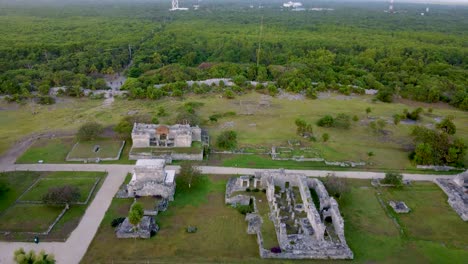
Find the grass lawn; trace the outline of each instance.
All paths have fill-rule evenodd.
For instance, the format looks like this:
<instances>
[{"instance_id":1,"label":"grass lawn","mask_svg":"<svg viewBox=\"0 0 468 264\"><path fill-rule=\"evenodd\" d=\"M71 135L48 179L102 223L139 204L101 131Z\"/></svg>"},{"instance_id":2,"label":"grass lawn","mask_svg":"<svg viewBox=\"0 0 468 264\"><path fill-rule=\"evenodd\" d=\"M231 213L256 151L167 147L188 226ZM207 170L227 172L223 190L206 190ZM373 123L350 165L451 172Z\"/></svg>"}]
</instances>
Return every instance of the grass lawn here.
<instances>
[{"instance_id":1,"label":"grass lawn","mask_svg":"<svg viewBox=\"0 0 468 264\"><path fill-rule=\"evenodd\" d=\"M0 173L0 181L5 182L9 189L7 192L0 196L0 215L9 207L13 205L23 192L27 190L43 173L37 172L16 171L14 172L4 172Z\"/></svg>"},{"instance_id":2,"label":"grass lawn","mask_svg":"<svg viewBox=\"0 0 468 264\"><path fill-rule=\"evenodd\" d=\"M23 196L21 198L22 201L41 201L43 196L48 192L49 188L66 186L67 185L78 187L80 192L80 197L79 202L85 202L97 179L97 178L88 177L80 178L56 178L54 177L50 178L46 178L42 179L29 191Z\"/></svg>"},{"instance_id":3,"label":"grass lawn","mask_svg":"<svg viewBox=\"0 0 468 264\"><path fill-rule=\"evenodd\" d=\"M69 158L72 159L77 159L100 158L113 158L117 157L122 146L122 141L106 140L97 140L93 141L84 141L78 142L76 146L70 151ZM98 149L96 152L95 149L98 145Z\"/></svg>"},{"instance_id":4,"label":"grass lawn","mask_svg":"<svg viewBox=\"0 0 468 264\"><path fill-rule=\"evenodd\" d=\"M40 160L43 160L44 163L64 163L68 153L72 147L75 139L69 136L68 138L55 138L51 139L43 138L36 140L34 144L21 156L17 159L16 163L25 164L32 163L36 163Z\"/></svg>"},{"instance_id":5,"label":"grass lawn","mask_svg":"<svg viewBox=\"0 0 468 264\"><path fill-rule=\"evenodd\" d=\"M322 261L304 260L299 261L271 260L263 260L259 258L256 236L246 234L247 223L238 211L224 204L224 186L228 176L210 176L202 188L197 188L190 193L176 191L175 201L170 204L168 210L155 217L162 230L154 237L147 240L117 239L110 224L113 218L127 215L132 199L114 199L82 263L108 263L113 261L179 263L183 262L198 263L322 263ZM408 234L402 233L378 201L375 190L368 180L350 180L351 191L343 196L339 202L345 222L345 234L349 245L355 255L355 263L462 263L468 256L468 241L462 239L466 233L466 224L456 214L447 207L446 200L434 184L430 183L415 184L415 192L405 188L401 192L407 195L414 195L416 200L425 201L424 204L414 205L414 214L418 211L427 212L428 208L434 207L432 213L448 215L445 217L435 217L434 223L422 223L420 216L408 214L413 225L402 225ZM442 225L440 232L418 232L418 223L423 227ZM198 226L198 232L194 234L185 233L185 228L189 225ZM428 188L432 191L428 193L418 188ZM450 227L443 226L448 218ZM437 194L430 199L425 195ZM275 244L274 237L271 238L271 244ZM458 234L451 238L456 229ZM264 209L260 204L259 209ZM398 221L404 223L404 219Z\"/></svg>"},{"instance_id":6,"label":"grass lawn","mask_svg":"<svg viewBox=\"0 0 468 264\"><path fill-rule=\"evenodd\" d=\"M65 183L79 186L82 193L82 201L86 199L93 185L97 178L101 179L91 197L90 203L104 181L106 173L102 172L29 172L23 172L19 171L15 172L0 173L0 180L6 181L10 189L6 194L0 197L0 230L5 231L10 231L10 234L4 234L0 235L0 240L15 241L32 241L34 234L20 233L23 232L44 232L48 227L56 218L64 207L51 206L32 204L15 203L22 193L32 185L36 180L41 179L38 184L22 197L22 201L31 200L39 200L42 195L49 187L62 185ZM71 205L70 208L54 227L50 233L46 236L39 236L42 241L64 241L76 227L86 210L88 205Z\"/></svg>"},{"instance_id":7,"label":"grass lawn","mask_svg":"<svg viewBox=\"0 0 468 264\"><path fill-rule=\"evenodd\" d=\"M63 209L63 206L53 206L30 204L16 204L11 207L7 210L0 217L0 231L23 232L42 232L46 231L49 226L57 217Z\"/></svg>"}]
</instances>

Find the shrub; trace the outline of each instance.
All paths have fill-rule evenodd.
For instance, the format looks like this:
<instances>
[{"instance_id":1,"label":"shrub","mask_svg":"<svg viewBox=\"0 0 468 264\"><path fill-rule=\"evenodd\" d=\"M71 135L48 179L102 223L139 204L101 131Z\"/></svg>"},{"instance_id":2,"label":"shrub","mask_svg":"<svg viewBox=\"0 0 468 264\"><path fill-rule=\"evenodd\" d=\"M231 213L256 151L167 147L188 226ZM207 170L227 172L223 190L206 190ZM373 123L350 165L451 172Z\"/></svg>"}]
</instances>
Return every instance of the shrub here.
<instances>
[{"instance_id":1,"label":"shrub","mask_svg":"<svg viewBox=\"0 0 468 264\"><path fill-rule=\"evenodd\" d=\"M391 184L395 186L396 187L401 187L403 184L403 176L399 173L393 172L389 172L385 174L385 178L382 181L382 183L387 184Z\"/></svg>"},{"instance_id":2,"label":"shrub","mask_svg":"<svg viewBox=\"0 0 468 264\"><path fill-rule=\"evenodd\" d=\"M5 194L10 190L10 188L8 184L5 180L0 180L0 197L1 197Z\"/></svg>"},{"instance_id":3,"label":"shrub","mask_svg":"<svg viewBox=\"0 0 468 264\"><path fill-rule=\"evenodd\" d=\"M333 174L326 176L323 181L324 184L326 188L330 195L337 197L337 198L342 197L342 195L348 192L350 188L349 187L347 179L343 178L337 177Z\"/></svg>"},{"instance_id":4,"label":"shrub","mask_svg":"<svg viewBox=\"0 0 468 264\"><path fill-rule=\"evenodd\" d=\"M376 96L377 99L383 102L385 102L389 103L393 101L393 91L391 89L387 88L385 89L379 90Z\"/></svg>"},{"instance_id":5,"label":"shrub","mask_svg":"<svg viewBox=\"0 0 468 264\"><path fill-rule=\"evenodd\" d=\"M129 212L128 219L129 217L129 221L133 226L137 226L140 222L144 215L144 211L143 206L139 203L138 202L133 204Z\"/></svg>"},{"instance_id":6,"label":"shrub","mask_svg":"<svg viewBox=\"0 0 468 264\"><path fill-rule=\"evenodd\" d=\"M409 119L414 120L416 121L420 119L420 112L421 114L423 110L422 108L418 108L413 111L411 112L406 112L406 117Z\"/></svg>"},{"instance_id":7,"label":"shrub","mask_svg":"<svg viewBox=\"0 0 468 264\"><path fill-rule=\"evenodd\" d=\"M83 124L79 129L77 134L77 138L82 141L96 140L95 139L102 133L103 129L102 125L98 123L94 122L90 122Z\"/></svg>"},{"instance_id":8,"label":"shrub","mask_svg":"<svg viewBox=\"0 0 468 264\"><path fill-rule=\"evenodd\" d=\"M48 192L42 197L42 201L46 204L69 204L75 202L77 202L80 198L80 193L79 188L75 186L65 185L65 186L49 188Z\"/></svg>"},{"instance_id":9,"label":"shrub","mask_svg":"<svg viewBox=\"0 0 468 264\"><path fill-rule=\"evenodd\" d=\"M396 114L394 115L393 116L393 121L395 125L398 125L400 123L401 119L401 115L397 114Z\"/></svg>"},{"instance_id":10,"label":"shrub","mask_svg":"<svg viewBox=\"0 0 468 264\"><path fill-rule=\"evenodd\" d=\"M111 222L111 227L115 228L116 227L122 223L125 219L125 217L120 217L113 219Z\"/></svg>"},{"instance_id":11,"label":"shrub","mask_svg":"<svg viewBox=\"0 0 468 264\"><path fill-rule=\"evenodd\" d=\"M257 188L253 189L253 192L257 192L261 191Z\"/></svg>"},{"instance_id":12,"label":"shrub","mask_svg":"<svg viewBox=\"0 0 468 264\"><path fill-rule=\"evenodd\" d=\"M20 264L30 264L28 263L37 264L55 264L56 262L55 258L53 254L48 254L43 250L42 250L37 254L32 250L27 253L26 253L22 247L14 252L14 259L15 263Z\"/></svg>"},{"instance_id":13,"label":"shrub","mask_svg":"<svg viewBox=\"0 0 468 264\"><path fill-rule=\"evenodd\" d=\"M224 96L229 99L231 99L235 98L235 93L230 89L226 89L224 92Z\"/></svg>"},{"instance_id":14,"label":"shrub","mask_svg":"<svg viewBox=\"0 0 468 264\"><path fill-rule=\"evenodd\" d=\"M322 138L323 142L327 142L329 140L329 136L330 137L328 133L324 133L323 135L322 133Z\"/></svg>"},{"instance_id":15,"label":"shrub","mask_svg":"<svg viewBox=\"0 0 468 264\"><path fill-rule=\"evenodd\" d=\"M232 150L236 148L237 146L237 133L234 131L223 131L217 138L217 146L222 149Z\"/></svg>"},{"instance_id":16,"label":"shrub","mask_svg":"<svg viewBox=\"0 0 468 264\"><path fill-rule=\"evenodd\" d=\"M317 125L321 127L332 127L334 124L334 118L332 116L328 115L325 116L318 120Z\"/></svg>"},{"instance_id":17,"label":"shrub","mask_svg":"<svg viewBox=\"0 0 468 264\"><path fill-rule=\"evenodd\" d=\"M55 99L53 97L49 96L40 96L38 102L39 104L44 105L50 105L55 103Z\"/></svg>"},{"instance_id":18,"label":"shrub","mask_svg":"<svg viewBox=\"0 0 468 264\"><path fill-rule=\"evenodd\" d=\"M349 129L351 124L351 119L349 115L343 113L339 113L334 120L334 122L333 126L339 128L345 129Z\"/></svg>"},{"instance_id":19,"label":"shrub","mask_svg":"<svg viewBox=\"0 0 468 264\"><path fill-rule=\"evenodd\" d=\"M352 120L355 122L359 121L359 119L357 115L354 115Z\"/></svg>"}]
</instances>

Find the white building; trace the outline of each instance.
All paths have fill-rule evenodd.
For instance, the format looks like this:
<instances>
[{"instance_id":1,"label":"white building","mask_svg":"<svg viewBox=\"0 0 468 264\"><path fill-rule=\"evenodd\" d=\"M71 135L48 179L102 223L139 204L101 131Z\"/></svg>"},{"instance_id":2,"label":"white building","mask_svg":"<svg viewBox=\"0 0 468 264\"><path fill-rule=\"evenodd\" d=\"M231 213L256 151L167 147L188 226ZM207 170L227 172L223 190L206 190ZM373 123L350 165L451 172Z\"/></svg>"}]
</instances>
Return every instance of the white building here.
<instances>
[{"instance_id":1,"label":"white building","mask_svg":"<svg viewBox=\"0 0 468 264\"><path fill-rule=\"evenodd\" d=\"M294 2L290 1L286 3L283 3L283 7L290 8L295 8L302 7L303 4L300 2Z\"/></svg>"}]
</instances>

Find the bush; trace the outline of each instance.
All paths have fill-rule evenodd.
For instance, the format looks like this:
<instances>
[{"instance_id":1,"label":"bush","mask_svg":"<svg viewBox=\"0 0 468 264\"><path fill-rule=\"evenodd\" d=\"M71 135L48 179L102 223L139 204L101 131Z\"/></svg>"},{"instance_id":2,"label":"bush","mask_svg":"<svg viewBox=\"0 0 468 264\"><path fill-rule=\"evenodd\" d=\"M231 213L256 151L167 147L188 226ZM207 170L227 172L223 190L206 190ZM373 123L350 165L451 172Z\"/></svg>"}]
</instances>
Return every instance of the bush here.
<instances>
[{"instance_id":1,"label":"bush","mask_svg":"<svg viewBox=\"0 0 468 264\"><path fill-rule=\"evenodd\" d=\"M0 197L1 197L5 194L10 190L10 188L8 184L5 180L0 180Z\"/></svg>"},{"instance_id":2,"label":"bush","mask_svg":"<svg viewBox=\"0 0 468 264\"><path fill-rule=\"evenodd\" d=\"M342 197L342 196L350 190L347 179L343 178L337 177L333 174L326 176L323 181L324 184L329 194L338 198Z\"/></svg>"},{"instance_id":3,"label":"bush","mask_svg":"<svg viewBox=\"0 0 468 264\"><path fill-rule=\"evenodd\" d=\"M129 217L129 221L133 226L137 226L140 222L144 215L144 211L143 206L139 203L137 202L133 204L129 212L128 219Z\"/></svg>"},{"instance_id":4,"label":"bush","mask_svg":"<svg viewBox=\"0 0 468 264\"><path fill-rule=\"evenodd\" d=\"M217 146L222 149L231 150L235 149L237 146L237 133L234 131L223 131L217 138Z\"/></svg>"},{"instance_id":5,"label":"bush","mask_svg":"<svg viewBox=\"0 0 468 264\"><path fill-rule=\"evenodd\" d=\"M77 134L77 138L81 141L85 141L94 140L98 138L101 134L103 130L103 126L98 123L94 122L90 122L83 124L79 129Z\"/></svg>"},{"instance_id":6,"label":"bush","mask_svg":"<svg viewBox=\"0 0 468 264\"><path fill-rule=\"evenodd\" d=\"M53 97L49 96L42 96L40 97L39 98L38 103L42 105L50 105L55 103L55 99Z\"/></svg>"},{"instance_id":7,"label":"bush","mask_svg":"<svg viewBox=\"0 0 468 264\"><path fill-rule=\"evenodd\" d=\"M42 197L42 201L46 204L68 204L79 201L81 195L79 189L75 186L65 185L65 186L49 188L48 192Z\"/></svg>"},{"instance_id":8,"label":"bush","mask_svg":"<svg viewBox=\"0 0 468 264\"><path fill-rule=\"evenodd\" d=\"M339 128L345 129L349 129L351 124L351 120L350 116L343 113L339 113L334 120L334 122L333 126Z\"/></svg>"},{"instance_id":9,"label":"bush","mask_svg":"<svg viewBox=\"0 0 468 264\"><path fill-rule=\"evenodd\" d=\"M224 92L224 96L229 99L231 99L235 98L235 93L230 89L226 89Z\"/></svg>"},{"instance_id":10,"label":"bush","mask_svg":"<svg viewBox=\"0 0 468 264\"><path fill-rule=\"evenodd\" d=\"M406 117L409 119L416 121L420 119L420 112L421 114L423 110L422 108L418 108L411 112L407 112L406 110Z\"/></svg>"},{"instance_id":11,"label":"bush","mask_svg":"<svg viewBox=\"0 0 468 264\"><path fill-rule=\"evenodd\" d=\"M318 120L317 125L321 127L332 127L334 124L334 118L332 116L328 115L325 116Z\"/></svg>"},{"instance_id":12,"label":"bush","mask_svg":"<svg viewBox=\"0 0 468 264\"><path fill-rule=\"evenodd\" d=\"M330 137L328 133L324 133L323 135L322 133L322 138L323 142L327 142L328 141Z\"/></svg>"},{"instance_id":13,"label":"bush","mask_svg":"<svg viewBox=\"0 0 468 264\"><path fill-rule=\"evenodd\" d=\"M56 262L55 258L53 254L48 254L43 250L36 254L35 251L31 250L27 254L22 247L14 252L14 259L15 263L20 264L55 264Z\"/></svg>"},{"instance_id":14,"label":"bush","mask_svg":"<svg viewBox=\"0 0 468 264\"><path fill-rule=\"evenodd\" d=\"M445 133L449 134L450 135L454 135L456 132L456 127L452 120L453 120L453 116L449 116L445 118L442 121L436 125L436 127Z\"/></svg>"},{"instance_id":15,"label":"bush","mask_svg":"<svg viewBox=\"0 0 468 264\"><path fill-rule=\"evenodd\" d=\"M401 187L403 184L403 176L399 173L393 172L389 172L385 174L385 178L382 181L382 183L386 184L390 184L395 186L396 187Z\"/></svg>"},{"instance_id":16,"label":"bush","mask_svg":"<svg viewBox=\"0 0 468 264\"><path fill-rule=\"evenodd\" d=\"M359 119L357 115L354 115L352 120L355 122L359 121Z\"/></svg>"},{"instance_id":17,"label":"bush","mask_svg":"<svg viewBox=\"0 0 468 264\"><path fill-rule=\"evenodd\" d=\"M125 219L125 217L120 217L113 219L111 222L111 227L115 228L116 227L122 223Z\"/></svg>"}]
</instances>

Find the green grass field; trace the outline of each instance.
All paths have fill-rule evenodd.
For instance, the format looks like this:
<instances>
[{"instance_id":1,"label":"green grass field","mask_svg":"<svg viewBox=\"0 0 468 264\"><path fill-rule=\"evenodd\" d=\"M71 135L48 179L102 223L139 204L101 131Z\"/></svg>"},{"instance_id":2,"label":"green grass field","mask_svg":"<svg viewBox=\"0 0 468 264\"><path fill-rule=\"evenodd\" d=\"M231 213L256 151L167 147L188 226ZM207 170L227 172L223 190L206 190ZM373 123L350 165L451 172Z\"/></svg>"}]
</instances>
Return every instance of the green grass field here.
<instances>
[{"instance_id":1,"label":"green grass field","mask_svg":"<svg viewBox=\"0 0 468 264\"><path fill-rule=\"evenodd\" d=\"M179 263L186 259L198 263L294 263L298 261L270 260L259 259L256 236L246 234L247 223L238 211L224 204L224 186L227 176L209 176L209 180L191 194L176 192L175 202L170 203L168 210L155 217L162 230L154 237L147 240L117 239L110 225L112 219L127 215L131 204L131 199L114 199L82 263L106 263L110 261ZM345 233L347 241L355 256L355 263L462 263L468 256L468 243L465 238L467 226L449 206L443 193L432 183L415 183L410 187L397 191L381 190L382 196L391 195L399 195L409 201L411 196L415 202L410 204L414 212L397 220L404 230L403 234L378 201L376 194L377 190L373 188L368 180L350 180L351 191L343 196L339 202L345 222ZM194 234L185 233L185 228L189 225L198 226L198 232ZM324 263L320 261L303 260L299 263ZM273 245L275 236L265 238ZM432 215L424 216L429 210ZM108 244L116 245L109 249ZM426 222L427 217L433 218Z\"/></svg>"},{"instance_id":2,"label":"green grass field","mask_svg":"<svg viewBox=\"0 0 468 264\"><path fill-rule=\"evenodd\" d=\"M47 193L50 188L56 187L60 187L68 185L78 187L80 192L80 197L79 202L85 202L97 179L98 178L86 177L84 178L46 178L41 180L29 191L23 196L21 198L22 201L41 201L43 196Z\"/></svg>"},{"instance_id":3,"label":"green grass field","mask_svg":"<svg viewBox=\"0 0 468 264\"><path fill-rule=\"evenodd\" d=\"M74 138L59 138L49 139L43 138L39 139L22 155L16 160L16 163L22 164L33 163L37 163L40 159L45 163L63 163L65 160L68 153L73 146Z\"/></svg>"},{"instance_id":4,"label":"green grass field","mask_svg":"<svg viewBox=\"0 0 468 264\"><path fill-rule=\"evenodd\" d=\"M8 172L0 174L0 179L8 183L9 190L4 195L0 197L0 230L12 232L9 234L4 234L0 235L0 240L15 241L31 241L34 235L20 232L44 232L48 227L56 218L64 207L62 206L51 206L27 203L28 201L35 201L40 200L43 194L47 191L49 187L61 186L65 184L71 184L79 187L82 194L81 200L85 201L97 177L101 179L91 197L93 199L104 180L106 173L102 172L28 172L15 171L17 172ZM76 227L86 210L88 205L71 205L70 208L54 227L48 236L40 236L41 241L64 241ZM22 201L26 203L16 203L16 201L24 191L25 192L37 179L41 179L36 186L29 191L22 197Z\"/></svg>"},{"instance_id":5,"label":"green grass field","mask_svg":"<svg viewBox=\"0 0 468 264\"><path fill-rule=\"evenodd\" d=\"M49 226L58 216L63 209L63 206L53 206L30 204L16 204L11 207L2 214L0 218L0 231L21 232L42 232L46 231Z\"/></svg>"},{"instance_id":6,"label":"green grass field","mask_svg":"<svg viewBox=\"0 0 468 264\"><path fill-rule=\"evenodd\" d=\"M93 120L107 126L115 124L130 111L136 111L140 114L156 115L158 107L164 107L169 115L159 118L161 123L173 123L179 108L188 101L196 101L205 104L196 111L205 121L200 125L207 129L213 144L220 131L231 129L238 132L239 147L257 147L268 148L272 146L287 146L287 139L299 140L294 123L295 119L302 118L313 125L314 135L318 138L318 142L309 142L304 146L317 149L322 157L330 161L364 161L372 163L368 168L414 169L414 165L409 162L407 149L411 146L410 130L414 126L401 124L397 126L390 123L385 126L386 135L374 133L366 124L370 122L365 111L368 106L372 109L369 118L382 118L391 122L393 114L402 113L404 109L412 110L418 107L433 108L432 114L424 113L420 125L434 125L436 117L453 115L458 137L468 144L468 114L444 104L429 104L406 101L395 103L372 102L372 96L359 96L343 100L342 96L332 94L330 98L311 100L291 101L286 99L272 98L270 107L258 107L261 95L257 93L251 93L229 100L210 95L188 96L184 99L166 98L158 101L116 99L110 108L102 108L99 101L83 99L67 99L66 104L61 102L51 106L35 106L39 114L31 115L32 106L28 104L15 107L5 105L10 110L0 111L0 122L5 125L0 128L0 153L4 152L13 142L30 133L57 130L75 130L84 122ZM315 125L317 120L327 114L335 116L339 113L345 113L351 116L358 115L359 121L353 123L350 130L342 130L334 128L322 128ZM211 114L237 112L235 116L224 117L214 123L206 121ZM325 143L320 140L323 133L328 133L331 138ZM372 152L376 155L369 159L367 152ZM233 127L226 127L226 122L233 122ZM468 165L468 156L465 156L465 165Z\"/></svg>"},{"instance_id":7,"label":"green grass field","mask_svg":"<svg viewBox=\"0 0 468 264\"><path fill-rule=\"evenodd\" d=\"M122 146L122 141L106 140L96 140L94 141L86 141L78 142L76 146L70 151L69 158L74 159L105 158L113 158L117 157ZM99 149L96 153L94 150L96 146L99 146Z\"/></svg>"}]
</instances>

